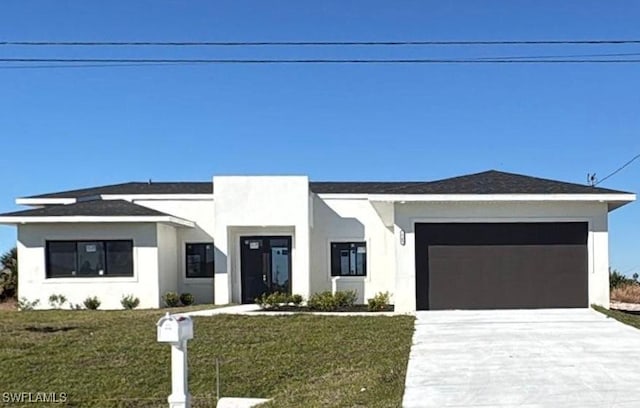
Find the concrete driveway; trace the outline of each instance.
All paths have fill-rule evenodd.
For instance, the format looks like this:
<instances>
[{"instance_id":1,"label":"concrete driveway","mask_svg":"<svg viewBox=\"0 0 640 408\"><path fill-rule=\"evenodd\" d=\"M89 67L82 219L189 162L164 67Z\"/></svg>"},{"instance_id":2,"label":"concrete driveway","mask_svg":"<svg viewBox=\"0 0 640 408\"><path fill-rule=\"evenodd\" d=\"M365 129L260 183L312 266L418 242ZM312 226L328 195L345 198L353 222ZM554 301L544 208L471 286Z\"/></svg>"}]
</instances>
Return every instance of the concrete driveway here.
<instances>
[{"instance_id":1,"label":"concrete driveway","mask_svg":"<svg viewBox=\"0 0 640 408\"><path fill-rule=\"evenodd\" d=\"M550 310L442 311L418 312L408 368L403 407L551 407L555 408L612 407L640 407L640 330L629 327L590 309L556 309Z\"/></svg>"}]
</instances>

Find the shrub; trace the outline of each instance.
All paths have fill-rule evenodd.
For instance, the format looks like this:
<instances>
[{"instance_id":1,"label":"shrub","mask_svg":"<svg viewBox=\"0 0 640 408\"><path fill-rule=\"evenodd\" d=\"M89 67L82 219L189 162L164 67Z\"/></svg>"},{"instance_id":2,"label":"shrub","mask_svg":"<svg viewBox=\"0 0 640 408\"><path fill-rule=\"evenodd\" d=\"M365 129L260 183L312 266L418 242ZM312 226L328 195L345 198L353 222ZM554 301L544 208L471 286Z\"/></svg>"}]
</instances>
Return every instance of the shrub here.
<instances>
[{"instance_id":1,"label":"shrub","mask_svg":"<svg viewBox=\"0 0 640 408\"><path fill-rule=\"evenodd\" d=\"M633 283L635 281L620 273L616 270L611 270L610 273L609 281L610 287L611 290L623 286Z\"/></svg>"},{"instance_id":2,"label":"shrub","mask_svg":"<svg viewBox=\"0 0 640 408\"><path fill-rule=\"evenodd\" d=\"M298 294L294 294L290 296L289 301L291 303L295 306L297 307L301 305L303 301L303 296Z\"/></svg>"},{"instance_id":3,"label":"shrub","mask_svg":"<svg viewBox=\"0 0 640 408\"><path fill-rule=\"evenodd\" d=\"M35 301L29 301L27 298L23 297L19 299L18 304L18 309L22 311L29 311L34 309L40 303L39 299L33 300Z\"/></svg>"},{"instance_id":4,"label":"shrub","mask_svg":"<svg viewBox=\"0 0 640 408\"><path fill-rule=\"evenodd\" d=\"M255 299L256 304L257 304L263 309L276 309L283 305L289 304L289 296L285 293L278 292L274 292L269 294L263 293L262 295Z\"/></svg>"},{"instance_id":5,"label":"shrub","mask_svg":"<svg viewBox=\"0 0 640 408\"><path fill-rule=\"evenodd\" d=\"M68 303L71 310L82 310L83 308L81 304Z\"/></svg>"},{"instance_id":6,"label":"shrub","mask_svg":"<svg viewBox=\"0 0 640 408\"><path fill-rule=\"evenodd\" d=\"M67 300L67 299L64 295L60 294L51 294L49 298L49 303L53 308L58 309L62 307Z\"/></svg>"},{"instance_id":7,"label":"shrub","mask_svg":"<svg viewBox=\"0 0 640 408\"><path fill-rule=\"evenodd\" d=\"M121 300L121 304L123 308L128 310L135 309L139 304L140 303L139 298L135 297L134 296L130 294L130 295L123 296Z\"/></svg>"},{"instance_id":8,"label":"shrub","mask_svg":"<svg viewBox=\"0 0 640 408\"><path fill-rule=\"evenodd\" d=\"M338 308L338 304L336 299L330 290L317 293L313 294L308 300L307 305L311 310L324 311L334 311Z\"/></svg>"},{"instance_id":9,"label":"shrub","mask_svg":"<svg viewBox=\"0 0 640 408\"><path fill-rule=\"evenodd\" d=\"M635 283L631 283L614 288L611 293L611 300L620 302L629 303L640 303L640 285Z\"/></svg>"},{"instance_id":10,"label":"shrub","mask_svg":"<svg viewBox=\"0 0 640 408\"><path fill-rule=\"evenodd\" d=\"M189 293L184 293L180 295L179 299L182 304L182 305L187 306L191 305L195 303L195 299L193 295Z\"/></svg>"},{"instance_id":11,"label":"shrub","mask_svg":"<svg viewBox=\"0 0 640 408\"><path fill-rule=\"evenodd\" d=\"M379 292L372 298L368 299L368 311L382 311L389 308L390 296L389 292Z\"/></svg>"},{"instance_id":12,"label":"shrub","mask_svg":"<svg viewBox=\"0 0 640 408\"><path fill-rule=\"evenodd\" d=\"M93 310L97 310L101 304L101 302L96 295L92 297L87 297L84 301L83 303L86 309Z\"/></svg>"},{"instance_id":13,"label":"shrub","mask_svg":"<svg viewBox=\"0 0 640 408\"><path fill-rule=\"evenodd\" d=\"M348 290L344 291L336 291L333 295L338 307L343 308L350 307L354 305L357 299L357 291L353 290Z\"/></svg>"},{"instance_id":14,"label":"shrub","mask_svg":"<svg viewBox=\"0 0 640 408\"><path fill-rule=\"evenodd\" d=\"M162 298L165 305L165 306L170 307L175 307L179 306L180 300L180 299L179 295L175 292L167 292Z\"/></svg>"}]
</instances>

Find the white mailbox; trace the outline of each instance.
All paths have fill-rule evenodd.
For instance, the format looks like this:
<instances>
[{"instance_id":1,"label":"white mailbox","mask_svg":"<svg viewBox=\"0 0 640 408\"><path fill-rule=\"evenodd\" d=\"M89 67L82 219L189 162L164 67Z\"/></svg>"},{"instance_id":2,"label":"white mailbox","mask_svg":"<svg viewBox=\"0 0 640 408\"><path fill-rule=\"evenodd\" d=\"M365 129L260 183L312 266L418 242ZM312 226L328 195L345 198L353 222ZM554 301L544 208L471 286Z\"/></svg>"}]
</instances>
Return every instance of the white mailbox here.
<instances>
[{"instance_id":1,"label":"white mailbox","mask_svg":"<svg viewBox=\"0 0 640 408\"><path fill-rule=\"evenodd\" d=\"M173 316L168 313L158 320L157 325L157 342L178 343L188 340L193 339L193 323L190 317L186 316Z\"/></svg>"}]
</instances>

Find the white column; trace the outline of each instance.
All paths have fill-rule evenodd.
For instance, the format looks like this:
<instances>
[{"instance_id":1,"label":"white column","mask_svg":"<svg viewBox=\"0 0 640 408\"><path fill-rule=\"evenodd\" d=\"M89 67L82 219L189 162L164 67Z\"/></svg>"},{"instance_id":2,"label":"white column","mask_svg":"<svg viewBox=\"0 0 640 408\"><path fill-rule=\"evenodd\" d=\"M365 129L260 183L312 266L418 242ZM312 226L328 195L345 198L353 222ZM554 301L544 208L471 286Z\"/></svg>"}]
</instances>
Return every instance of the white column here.
<instances>
[{"instance_id":1,"label":"white column","mask_svg":"<svg viewBox=\"0 0 640 408\"><path fill-rule=\"evenodd\" d=\"M187 341L183 339L180 343L172 344L171 357L172 371L172 394L168 397L169 407L172 408L190 408L191 397L188 391L188 378L187 355Z\"/></svg>"}]
</instances>

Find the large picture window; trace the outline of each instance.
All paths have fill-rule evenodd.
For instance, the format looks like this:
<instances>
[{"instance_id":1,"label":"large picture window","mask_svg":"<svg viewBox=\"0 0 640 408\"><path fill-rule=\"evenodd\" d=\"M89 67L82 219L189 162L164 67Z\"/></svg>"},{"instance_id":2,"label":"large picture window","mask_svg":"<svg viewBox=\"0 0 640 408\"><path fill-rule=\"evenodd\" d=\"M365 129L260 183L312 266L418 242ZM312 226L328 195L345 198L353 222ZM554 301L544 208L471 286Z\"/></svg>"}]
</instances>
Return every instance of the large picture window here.
<instances>
[{"instance_id":1,"label":"large picture window","mask_svg":"<svg viewBox=\"0 0 640 408\"><path fill-rule=\"evenodd\" d=\"M333 242L331 245L331 276L366 276L366 242Z\"/></svg>"},{"instance_id":2,"label":"large picture window","mask_svg":"<svg viewBox=\"0 0 640 408\"><path fill-rule=\"evenodd\" d=\"M46 255L47 259L46 274L47 278L74 277L128 277L133 276L133 242L129 240L120 240L116 241L47 241L46 246Z\"/></svg>"},{"instance_id":3,"label":"large picture window","mask_svg":"<svg viewBox=\"0 0 640 408\"><path fill-rule=\"evenodd\" d=\"M214 274L214 245L211 243L188 243L186 246L186 278L213 278Z\"/></svg>"}]
</instances>

